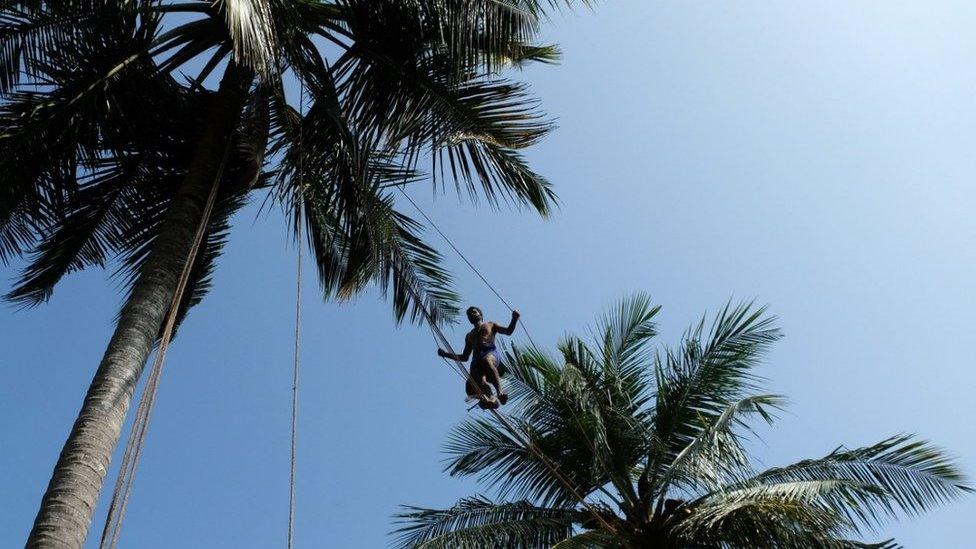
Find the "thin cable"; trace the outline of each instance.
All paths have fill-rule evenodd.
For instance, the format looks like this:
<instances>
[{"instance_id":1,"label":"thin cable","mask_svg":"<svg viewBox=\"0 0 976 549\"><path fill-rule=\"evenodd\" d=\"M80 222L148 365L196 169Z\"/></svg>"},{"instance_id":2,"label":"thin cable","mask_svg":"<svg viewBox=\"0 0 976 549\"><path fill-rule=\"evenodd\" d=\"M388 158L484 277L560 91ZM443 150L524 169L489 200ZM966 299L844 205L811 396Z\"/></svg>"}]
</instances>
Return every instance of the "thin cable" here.
<instances>
[{"instance_id":1,"label":"thin cable","mask_svg":"<svg viewBox=\"0 0 976 549\"><path fill-rule=\"evenodd\" d=\"M295 515L296 487L297 435L297 418L300 363L301 309L303 253L303 226L301 202L300 200L296 215L297 223L296 305L295 310L294 355L291 419L290 466L289 477L289 504L287 542L287 549L293 549ZM298 169L299 185L304 186L304 123L299 132L299 148ZM304 81L300 89L300 102L299 115L303 116L305 96Z\"/></svg>"},{"instance_id":2,"label":"thin cable","mask_svg":"<svg viewBox=\"0 0 976 549\"><path fill-rule=\"evenodd\" d=\"M296 283L295 337L291 417L291 437L289 510L287 544L288 549L292 549L295 517L296 473L297 439L297 419L300 359L301 309L301 276L302 264L301 221L299 217L298 226L299 236Z\"/></svg>"},{"instance_id":3,"label":"thin cable","mask_svg":"<svg viewBox=\"0 0 976 549\"><path fill-rule=\"evenodd\" d=\"M481 280L489 289L510 312L514 311L513 307L467 257L411 197L406 193L401 185L396 187L403 196L454 251L462 260ZM523 321L521 324L522 328L533 347L538 347L535 343L527 326Z\"/></svg>"},{"instance_id":4,"label":"thin cable","mask_svg":"<svg viewBox=\"0 0 976 549\"><path fill-rule=\"evenodd\" d=\"M413 206L431 226L449 245L457 254L469 267L486 285L505 306L512 310L512 306L507 301L468 259L452 241L433 221L405 191L401 186L397 188L400 192Z\"/></svg>"}]
</instances>

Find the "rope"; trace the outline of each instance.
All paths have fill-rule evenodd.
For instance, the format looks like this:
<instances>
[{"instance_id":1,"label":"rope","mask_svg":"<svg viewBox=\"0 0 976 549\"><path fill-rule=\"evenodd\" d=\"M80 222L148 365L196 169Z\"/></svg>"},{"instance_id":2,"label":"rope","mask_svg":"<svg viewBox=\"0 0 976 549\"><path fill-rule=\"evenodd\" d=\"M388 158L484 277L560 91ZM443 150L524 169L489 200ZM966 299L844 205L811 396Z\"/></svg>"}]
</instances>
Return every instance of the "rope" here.
<instances>
[{"instance_id":1,"label":"rope","mask_svg":"<svg viewBox=\"0 0 976 549\"><path fill-rule=\"evenodd\" d=\"M292 391L291 418L290 466L289 477L289 505L287 539L287 549L293 549L295 513L297 437L297 416L300 361L301 307L303 248L302 236L303 230L301 201L299 201L296 217L297 247L296 284L293 383ZM304 123L300 129L299 138L300 153L298 160L298 170L299 184L304 186L304 145L303 141ZM300 101L299 114L303 116L305 96L304 81L300 90Z\"/></svg>"},{"instance_id":2,"label":"rope","mask_svg":"<svg viewBox=\"0 0 976 549\"><path fill-rule=\"evenodd\" d=\"M296 475L297 413L300 363L301 299L302 280L301 275L302 266L301 217L298 221L299 241L297 259L296 292L294 351L293 383L292 390L291 424L290 476L289 481L290 486L287 545L288 549L292 549L293 545L294 523L295 513Z\"/></svg>"},{"instance_id":3,"label":"rope","mask_svg":"<svg viewBox=\"0 0 976 549\"><path fill-rule=\"evenodd\" d=\"M215 203L230 147L230 140L228 140L190 249L182 270L170 304L156 356L140 400L127 443L119 473L113 491L112 499L99 545L100 549L114 549L118 542L137 468L145 443L148 427L158 390L159 381L178 315L180 303L187 287L192 269L204 238Z\"/></svg>"},{"instance_id":4,"label":"rope","mask_svg":"<svg viewBox=\"0 0 976 549\"><path fill-rule=\"evenodd\" d=\"M515 310L512 306L479 270L452 241L404 190L402 185L396 187L403 197L407 200L463 261L480 279L499 300L511 313ZM522 321L520 324L530 343L534 347L538 348L534 341L526 324Z\"/></svg>"}]
</instances>

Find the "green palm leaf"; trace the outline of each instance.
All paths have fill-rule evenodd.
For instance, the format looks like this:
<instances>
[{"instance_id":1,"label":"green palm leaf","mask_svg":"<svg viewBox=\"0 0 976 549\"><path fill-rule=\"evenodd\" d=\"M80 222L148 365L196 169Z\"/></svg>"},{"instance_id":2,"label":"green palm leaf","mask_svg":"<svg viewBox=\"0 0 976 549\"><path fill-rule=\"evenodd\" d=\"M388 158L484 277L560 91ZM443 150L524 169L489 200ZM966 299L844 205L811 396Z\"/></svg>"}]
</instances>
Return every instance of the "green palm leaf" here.
<instances>
[{"instance_id":1,"label":"green palm leaf","mask_svg":"<svg viewBox=\"0 0 976 549\"><path fill-rule=\"evenodd\" d=\"M661 493L665 494L671 483L685 490L700 491L720 490L729 483L741 480L751 472L750 466L740 431L751 431L747 421L750 416L759 416L770 425L773 420L772 412L784 408L785 398L775 395L759 395L744 398L731 404L719 415L705 425L700 433L679 453L659 480Z\"/></svg>"},{"instance_id":2,"label":"green palm leaf","mask_svg":"<svg viewBox=\"0 0 976 549\"><path fill-rule=\"evenodd\" d=\"M728 405L744 397L746 392L756 388L759 380L752 371L771 344L780 337L780 332L773 325L775 319L764 316L765 308L754 308L749 302L733 306L729 303L716 316L706 340L704 319L686 332L684 345L676 351L667 351L662 358L657 358L655 367L657 386L653 436L654 443L662 446L653 458L646 471L652 478L660 477L666 464L674 461L678 454L699 436L710 420L723 413Z\"/></svg>"},{"instance_id":3,"label":"green palm leaf","mask_svg":"<svg viewBox=\"0 0 976 549\"><path fill-rule=\"evenodd\" d=\"M265 75L270 71L275 71L275 53L277 49L277 38L270 0L220 0L217 4L224 15L236 58L241 63L255 70L259 74Z\"/></svg>"},{"instance_id":4,"label":"green palm leaf","mask_svg":"<svg viewBox=\"0 0 976 549\"><path fill-rule=\"evenodd\" d=\"M761 484L775 482L828 481L839 480L859 483L876 488L883 497L869 506L865 505L853 510L859 519L870 526L877 526L897 508L911 515L916 515L952 501L972 491L958 466L939 449L924 441L917 440L909 435L898 435L871 446L853 449L840 448L820 459L806 460L784 467L770 469L757 475L747 482Z\"/></svg>"},{"instance_id":5,"label":"green palm leaf","mask_svg":"<svg viewBox=\"0 0 976 549\"><path fill-rule=\"evenodd\" d=\"M569 535L574 524L585 520L586 515L574 509L538 507L524 501L509 503L495 503L482 497L473 497L462 500L447 510L438 510L407 506L397 517L397 522L405 524L394 531L397 547L410 547L430 549L473 549L486 547L535 548L547 547Z\"/></svg>"}]
</instances>

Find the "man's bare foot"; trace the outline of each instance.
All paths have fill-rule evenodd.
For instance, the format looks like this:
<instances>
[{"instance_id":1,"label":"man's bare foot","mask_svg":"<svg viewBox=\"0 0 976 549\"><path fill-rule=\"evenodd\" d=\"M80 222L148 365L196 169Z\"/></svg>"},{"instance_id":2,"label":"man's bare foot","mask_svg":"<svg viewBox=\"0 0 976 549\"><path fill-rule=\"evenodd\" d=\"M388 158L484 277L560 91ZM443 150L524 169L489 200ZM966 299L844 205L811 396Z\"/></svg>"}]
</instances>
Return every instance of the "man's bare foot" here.
<instances>
[{"instance_id":1,"label":"man's bare foot","mask_svg":"<svg viewBox=\"0 0 976 549\"><path fill-rule=\"evenodd\" d=\"M501 405L503 405L507 404L508 398L508 397L507 393L500 393L497 395L498 401L499 401Z\"/></svg>"},{"instance_id":2,"label":"man's bare foot","mask_svg":"<svg viewBox=\"0 0 976 549\"><path fill-rule=\"evenodd\" d=\"M492 397L487 397L480 399L479 406L483 409L487 410L492 409L496 409L500 406L498 402L493 395Z\"/></svg>"}]
</instances>

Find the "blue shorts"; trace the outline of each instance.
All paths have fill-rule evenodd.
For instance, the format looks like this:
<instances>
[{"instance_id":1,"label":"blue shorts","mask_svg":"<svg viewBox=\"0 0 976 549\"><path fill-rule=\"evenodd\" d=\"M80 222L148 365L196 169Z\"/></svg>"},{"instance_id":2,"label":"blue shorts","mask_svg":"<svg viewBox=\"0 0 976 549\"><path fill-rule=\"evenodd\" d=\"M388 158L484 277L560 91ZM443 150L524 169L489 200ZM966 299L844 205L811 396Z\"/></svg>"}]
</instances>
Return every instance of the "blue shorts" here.
<instances>
[{"instance_id":1,"label":"blue shorts","mask_svg":"<svg viewBox=\"0 0 976 549\"><path fill-rule=\"evenodd\" d=\"M502 356L494 345L488 346L479 346L474 352L471 361L472 376L477 377L480 372L475 372L481 368L482 363L487 356L494 356L496 362L495 366L500 376L505 374L506 369L503 362Z\"/></svg>"},{"instance_id":2,"label":"blue shorts","mask_svg":"<svg viewBox=\"0 0 976 549\"><path fill-rule=\"evenodd\" d=\"M496 360L496 366L501 366L502 358L495 345L490 346L481 346L476 349L473 355L471 363L472 366L480 362L485 358L493 355Z\"/></svg>"}]
</instances>

